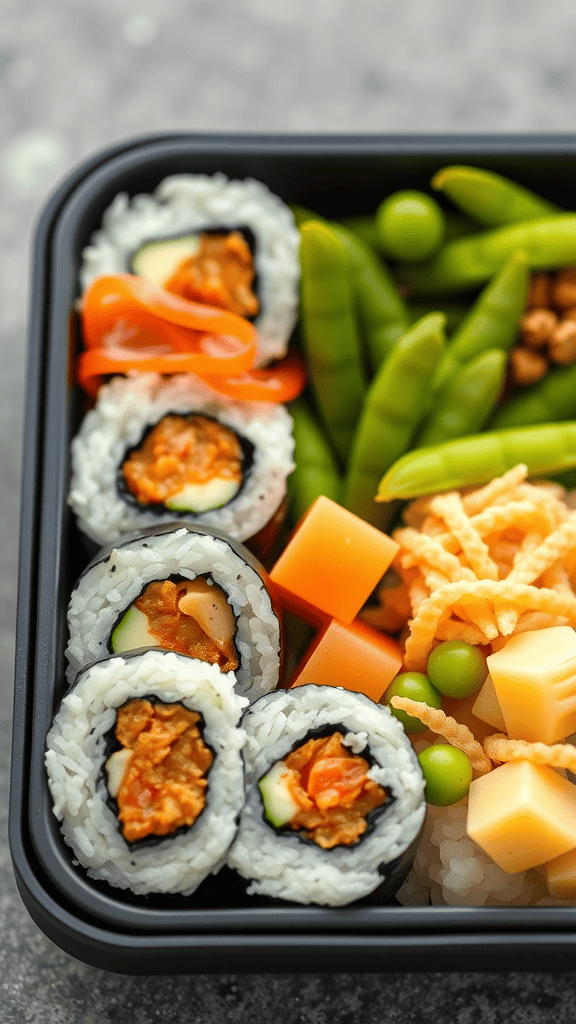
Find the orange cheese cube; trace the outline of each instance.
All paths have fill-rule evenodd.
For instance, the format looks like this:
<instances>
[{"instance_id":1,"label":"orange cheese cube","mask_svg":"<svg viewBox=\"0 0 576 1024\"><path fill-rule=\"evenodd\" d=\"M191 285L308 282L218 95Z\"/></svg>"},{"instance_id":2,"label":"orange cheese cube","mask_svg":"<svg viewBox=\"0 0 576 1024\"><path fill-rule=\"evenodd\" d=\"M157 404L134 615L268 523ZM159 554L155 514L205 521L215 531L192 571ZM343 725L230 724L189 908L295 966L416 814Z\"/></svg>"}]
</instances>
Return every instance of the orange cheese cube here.
<instances>
[{"instance_id":1,"label":"orange cheese cube","mask_svg":"<svg viewBox=\"0 0 576 1024\"><path fill-rule=\"evenodd\" d=\"M576 848L555 858L544 865L544 875L550 894L554 897L564 899L576 899Z\"/></svg>"},{"instance_id":2,"label":"orange cheese cube","mask_svg":"<svg viewBox=\"0 0 576 1024\"><path fill-rule=\"evenodd\" d=\"M392 639L358 620L349 625L342 624L336 620L332 620L311 645L297 669L292 687L313 683L320 685L340 686L352 691L363 693L377 702L402 667L402 653L398 644Z\"/></svg>"},{"instance_id":3,"label":"orange cheese cube","mask_svg":"<svg viewBox=\"0 0 576 1024\"><path fill-rule=\"evenodd\" d=\"M488 675L482 687L477 695L472 708L472 713L479 719L501 732L506 732L506 724L499 703L495 687L491 676Z\"/></svg>"},{"instance_id":4,"label":"orange cheese cube","mask_svg":"<svg viewBox=\"0 0 576 1024\"><path fill-rule=\"evenodd\" d=\"M270 578L280 589L292 595L294 609L299 602L304 609L312 607L346 623L351 623L391 563L399 547L391 538L326 497L322 496L315 501L301 521L284 551L270 572Z\"/></svg>"},{"instance_id":5,"label":"orange cheese cube","mask_svg":"<svg viewBox=\"0 0 576 1024\"><path fill-rule=\"evenodd\" d=\"M576 787L548 766L537 765L521 760L508 762L470 783L467 828L469 836L507 873L514 874L542 864L576 847Z\"/></svg>"},{"instance_id":6,"label":"orange cheese cube","mask_svg":"<svg viewBox=\"0 0 576 1024\"><path fill-rule=\"evenodd\" d=\"M488 657L487 661L509 737L553 744L576 731L576 631L568 626L558 626L517 634L511 637L502 649Z\"/></svg>"}]
</instances>

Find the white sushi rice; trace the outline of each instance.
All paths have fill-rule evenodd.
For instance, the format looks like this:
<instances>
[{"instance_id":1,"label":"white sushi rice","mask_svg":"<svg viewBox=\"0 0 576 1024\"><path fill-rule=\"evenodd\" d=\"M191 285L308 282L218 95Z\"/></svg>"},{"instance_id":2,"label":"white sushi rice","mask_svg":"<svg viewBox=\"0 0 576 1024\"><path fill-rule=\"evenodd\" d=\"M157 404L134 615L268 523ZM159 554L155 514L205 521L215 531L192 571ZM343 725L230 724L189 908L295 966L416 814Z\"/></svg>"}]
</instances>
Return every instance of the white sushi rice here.
<instances>
[{"instance_id":1,"label":"white sushi rice","mask_svg":"<svg viewBox=\"0 0 576 1024\"><path fill-rule=\"evenodd\" d=\"M109 654L109 638L119 619L152 580L164 580L174 575L193 580L199 575L209 575L225 593L234 613L237 625L235 640L240 662L236 675L237 691L252 700L270 691L278 684L280 661L280 626L264 583L257 571L237 554L226 540L190 529L176 527L171 530L142 536L119 545L108 554L102 556L83 573L72 593L68 611L70 638L66 653L68 660L68 678L71 683L81 668Z\"/></svg>"},{"instance_id":2,"label":"white sushi rice","mask_svg":"<svg viewBox=\"0 0 576 1024\"><path fill-rule=\"evenodd\" d=\"M383 881L378 869L395 860L410 846L420 831L425 814L424 781L415 753L401 725L384 706L376 705L365 696L339 688L309 685L265 696L248 710L242 723L248 737L244 751L247 793L237 837L229 853L228 863L251 881L248 892L306 904L341 906L372 893ZM263 803L257 784L274 763L282 759L314 729L329 724L343 726L346 731L345 742L355 754L368 748L376 763L368 773L370 778L390 789L395 799L378 819L374 829L354 845L324 850L312 842L302 842L295 833L278 832L263 818Z\"/></svg>"},{"instance_id":3,"label":"white sushi rice","mask_svg":"<svg viewBox=\"0 0 576 1024\"><path fill-rule=\"evenodd\" d=\"M65 840L90 876L139 894L160 893L191 894L208 874L217 872L225 861L226 853L237 829L237 817L243 801L243 772L241 750L246 736L238 724L246 700L234 693L234 673L220 673L216 667L172 652L151 651L131 657L114 657L93 666L79 677L76 685L62 701L47 738L46 767L54 808ZM108 794L103 766L106 750L106 734L115 726L116 710L130 699L152 695L167 703L179 701L203 716L203 738L215 756L208 775L205 806L194 824L183 833L167 837L152 846L128 845L121 833L116 817L107 803Z\"/></svg>"},{"instance_id":4,"label":"white sushi rice","mask_svg":"<svg viewBox=\"0 0 576 1024\"><path fill-rule=\"evenodd\" d=\"M258 296L261 309L254 323L258 333L258 365L263 365L285 354L296 319L299 275L299 235L291 210L263 184L253 179L229 180L222 172L212 176L186 174L170 176L163 180L153 194L141 194L129 199L126 193L118 194L103 215L102 228L93 235L89 246L84 250L80 278L83 291L99 275L129 272L132 254L146 242L219 227L231 229L237 226L250 228L256 240L254 262L258 280Z\"/></svg>"},{"instance_id":5,"label":"white sushi rice","mask_svg":"<svg viewBox=\"0 0 576 1024\"><path fill-rule=\"evenodd\" d=\"M69 500L83 532L98 544L110 543L124 533L180 519L219 529L235 539L243 541L255 535L271 519L285 496L287 478L294 468L294 445L291 417L282 404L235 402L224 400L192 375L179 375L165 380L156 373L115 379L100 390L95 408L87 413L72 444L72 473ZM254 459L240 492L223 507L200 514L152 511L125 499L117 487L117 474L128 450L139 443L146 430L168 414L202 413L230 427L254 445Z\"/></svg>"},{"instance_id":6,"label":"white sushi rice","mask_svg":"<svg viewBox=\"0 0 576 1024\"><path fill-rule=\"evenodd\" d=\"M404 905L484 906L532 905L539 897L547 896L547 890L543 879L535 869L511 875L503 871L466 833L468 802L466 798L460 803L446 807L429 806L423 835L416 856L413 869L397 894L397 899Z\"/></svg>"}]
</instances>

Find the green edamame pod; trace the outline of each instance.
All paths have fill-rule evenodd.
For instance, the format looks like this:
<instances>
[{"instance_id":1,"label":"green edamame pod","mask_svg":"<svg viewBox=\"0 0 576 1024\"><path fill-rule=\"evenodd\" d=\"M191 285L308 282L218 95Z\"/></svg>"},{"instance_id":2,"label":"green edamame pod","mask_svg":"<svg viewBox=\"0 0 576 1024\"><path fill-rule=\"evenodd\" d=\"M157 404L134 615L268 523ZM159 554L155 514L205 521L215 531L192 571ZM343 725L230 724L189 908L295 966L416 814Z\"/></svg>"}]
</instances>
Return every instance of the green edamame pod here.
<instances>
[{"instance_id":1,"label":"green edamame pod","mask_svg":"<svg viewBox=\"0 0 576 1024\"><path fill-rule=\"evenodd\" d=\"M409 319L405 304L398 293L391 275L375 254L374 250L350 229L337 222L327 222L303 207L292 206L297 225L300 229L311 220L328 224L344 247L348 256L352 290L358 318L371 368L374 373L382 361L407 328Z\"/></svg>"},{"instance_id":2,"label":"green edamame pod","mask_svg":"<svg viewBox=\"0 0 576 1024\"><path fill-rule=\"evenodd\" d=\"M441 354L444 343L444 316L440 313L433 313L424 318L406 332L380 369L369 390L355 437L345 482L344 506L377 527L382 525L387 511L373 501L381 476L408 448L423 414L425 396L431 374Z\"/></svg>"},{"instance_id":3,"label":"green edamame pod","mask_svg":"<svg viewBox=\"0 0 576 1024\"><path fill-rule=\"evenodd\" d=\"M342 499L342 481L335 457L326 438L307 401L302 397L289 404L289 411L293 418L293 430L295 445L294 459L297 466L288 479L288 489L290 501L290 509L294 522L300 518L319 495L324 495L339 503Z\"/></svg>"},{"instance_id":4,"label":"green edamame pod","mask_svg":"<svg viewBox=\"0 0 576 1024\"><path fill-rule=\"evenodd\" d=\"M310 380L329 437L337 453L343 461L347 459L364 400L366 389L348 265L349 259L345 248L330 227L319 221L310 221L302 225L300 250L302 273L300 289L303 339L310 370Z\"/></svg>"},{"instance_id":5,"label":"green edamame pod","mask_svg":"<svg viewBox=\"0 0 576 1024\"><path fill-rule=\"evenodd\" d=\"M529 274L526 257L522 251L513 253L493 279L482 292L453 336L433 378L432 390L442 396L443 390L462 366L476 356L489 349L498 348L508 352L517 336L519 321L526 305L529 283Z\"/></svg>"},{"instance_id":6,"label":"green edamame pod","mask_svg":"<svg viewBox=\"0 0 576 1024\"><path fill-rule=\"evenodd\" d=\"M479 168L467 166L449 166L439 171L433 178L431 183L433 188L443 191L458 207L475 220L486 227L496 227L546 217L560 210L557 206L529 190L498 174Z\"/></svg>"},{"instance_id":7,"label":"green edamame pod","mask_svg":"<svg viewBox=\"0 0 576 1024\"><path fill-rule=\"evenodd\" d=\"M497 411L490 424L491 428L499 430L517 426L530 425L546 422L568 420L576 417L576 364L554 368L540 381L509 400Z\"/></svg>"},{"instance_id":8,"label":"green edamame pod","mask_svg":"<svg viewBox=\"0 0 576 1024\"><path fill-rule=\"evenodd\" d=\"M339 224L331 223L332 229L345 248L350 260L353 293L356 300L356 307L371 369L375 372L392 349L406 331L409 319L405 305L397 291L391 276L384 265L378 260L373 251L348 229Z\"/></svg>"},{"instance_id":9,"label":"green edamame pod","mask_svg":"<svg viewBox=\"0 0 576 1024\"><path fill-rule=\"evenodd\" d=\"M431 261L416 267L403 268L402 280L414 295L433 295L458 292L472 289L480 285L495 273L515 250L523 250L526 254L529 266L534 269L552 268L576 263L576 213L564 213L542 219L507 226L454 241L445 245Z\"/></svg>"},{"instance_id":10,"label":"green edamame pod","mask_svg":"<svg viewBox=\"0 0 576 1024\"><path fill-rule=\"evenodd\" d=\"M377 501L387 502L397 498L408 499L422 495L483 484L503 474L518 464L527 464L529 475L561 473L576 466L576 421L569 421L472 435L436 446L413 450L398 460L383 477L378 488Z\"/></svg>"},{"instance_id":11,"label":"green edamame pod","mask_svg":"<svg viewBox=\"0 0 576 1024\"><path fill-rule=\"evenodd\" d=\"M480 431L488 420L502 389L506 372L507 354L500 349L492 349L477 356L452 377L442 395L442 400L430 416L417 440L418 447L434 445Z\"/></svg>"}]
</instances>

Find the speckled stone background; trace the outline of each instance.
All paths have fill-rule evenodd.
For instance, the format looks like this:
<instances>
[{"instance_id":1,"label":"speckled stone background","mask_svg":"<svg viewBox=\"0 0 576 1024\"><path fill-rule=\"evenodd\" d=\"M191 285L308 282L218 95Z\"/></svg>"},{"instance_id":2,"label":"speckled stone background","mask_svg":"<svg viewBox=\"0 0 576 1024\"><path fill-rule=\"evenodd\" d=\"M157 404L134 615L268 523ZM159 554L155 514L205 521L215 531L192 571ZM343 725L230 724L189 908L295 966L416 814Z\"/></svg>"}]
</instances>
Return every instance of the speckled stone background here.
<instances>
[{"instance_id":1,"label":"speckled stone background","mask_svg":"<svg viewBox=\"0 0 576 1024\"><path fill-rule=\"evenodd\" d=\"M27 269L32 225L48 194L71 167L99 148L125 137L166 130L243 131L576 131L576 5L570 0L371 0L162 0L0 0L0 262L0 494L2 531L0 549L0 706L2 737L0 744L0 1021L69 1024L100 1022L271 1022L297 1024L403 1022L485 1024L573 1020L576 976L569 974L448 974L314 976L245 976L126 978L84 966L56 948L30 921L15 888L6 838L20 459L28 281Z\"/></svg>"}]
</instances>

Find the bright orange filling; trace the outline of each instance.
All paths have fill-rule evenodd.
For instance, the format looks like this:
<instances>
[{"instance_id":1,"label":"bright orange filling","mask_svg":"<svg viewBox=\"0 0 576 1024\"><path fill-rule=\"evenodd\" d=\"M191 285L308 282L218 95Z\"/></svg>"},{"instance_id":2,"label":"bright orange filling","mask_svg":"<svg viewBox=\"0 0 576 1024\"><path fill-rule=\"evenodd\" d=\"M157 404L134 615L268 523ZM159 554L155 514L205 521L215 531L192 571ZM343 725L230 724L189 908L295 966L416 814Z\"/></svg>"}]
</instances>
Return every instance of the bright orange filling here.
<instances>
[{"instance_id":1,"label":"bright orange filling","mask_svg":"<svg viewBox=\"0 0 576 1024\"><path fill-rule=\"evenodd\" d=\"M254 270L250 248L240 232L234 231L227 234L210 232L200 234L198 251L182 263L165 286L167 290L189 300L215 306L248 318L258 313L259 303L252 290Z\"/></svg>"},{"instance_id":2,"label":"bright orange filling","mask_svg":"<svg viewBox=\"0 0 576 1024\"><path fill-rule=\"evenodd\" d=\"M330 736L318 739L312 739L292 752L284 761L290 774L288 784L290 795L300 808L289 823L294 830L301 830L318 845L326 849L341 845L352 845L366 830L368 813L383 804L387 796L385 789L368 777L369 764L364 758L354 755L343 744L343 735L338 731Z\"/></svg>"},{"instance_id":3,"label":"bright orange filling","mask_svg":"<svg viewBox=\"0 0 576 1024\"><path fill-rule=\"evenodd\" d=\"M187 483L205 483L217 477L234 480L239 488L241 482L243 453L237 436L233 430L222 424L202 415L185 416L167 415L149 432L141 445L132 451L121 468L129 491L142 503L163 503L176 496Z\"/></svg>"},{"instance_id":4,"label":"bright orange filling","mask_svg":"<svg viewBox=\"0 0 576 1024\"><path fill-rule=\"evenodd\" d=\"M191 826L205 807L206 774L213 761L213 755L204 743L196 723L200 720L200 715L185 708L179 704L156 704L144 699L130 701L117 712L116 737L125 749L130 749L133 754L117 793L118 815L124 837L131 843L150 835L167 835L182 826Z\"/></svg>"},{"instance_id":5,"label":"bright orange filling","mask_svg":"<svg viewBox=\"0 0 576 1024\"><path fill-rule=\"evenodd\" d=\"M148 617L148 630L158 641L160 646L219 666L223 672L235 671L238 666L238 657L234 644L233 635L228 638L215 638L207 633L193 616L184 613L180 607L180 603L194 587L196 581L175 583L169 580L151 582L135 602L136 607ZM217 585L213 585L210 589L213 600L221 604L223 613L229 612L229 606L224 593Z\"/></svg>"}]
</instances>

